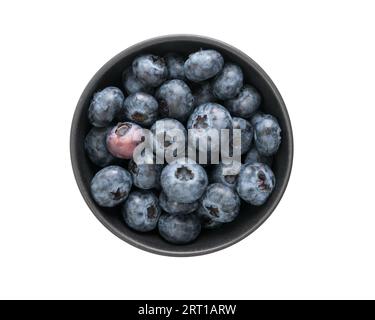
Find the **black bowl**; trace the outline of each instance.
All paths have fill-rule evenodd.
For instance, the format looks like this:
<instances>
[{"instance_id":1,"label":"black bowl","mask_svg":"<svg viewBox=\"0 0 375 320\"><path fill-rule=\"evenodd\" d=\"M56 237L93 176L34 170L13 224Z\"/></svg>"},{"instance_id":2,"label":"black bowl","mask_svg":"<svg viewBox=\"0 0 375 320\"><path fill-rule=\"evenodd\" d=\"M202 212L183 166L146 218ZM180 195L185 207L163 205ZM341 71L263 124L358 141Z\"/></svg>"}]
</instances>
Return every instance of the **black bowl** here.
<instances>
[{"instance_id":1,"label":"black bowl","mask_svg":"<svg viewBox=\"0 0 375 320\"><path fill-rule=\"evenodd\" d=\"M139 248L154 253L172 256L192 256L210 253L227 247L243 239L257 229L272 213L282 197L287 185L291 171L293 158L293 141L292 130L287 110L280 94L268 75L248 56L234 47L220 41L200 36L190 35L172 35L147 40L137 44L123 51L108 62L98 71L87 85L78 102L72 122L70 144L71 157L74 174L79 188L85 201L98 219L114 234L125 241ZM188 54L201 49L215 49L221 53L226 61L230 61L239 65L244 72L245 82L254 85L261 93L263 100L261 108L265 113L269 113L277 117L282 130L282 142L272 166L276 179L276 187L267 202L262 206L258 207L247 205L241 206L241 212L237 219L217 230L204 230L195 242L185 245L173 245L164 241L156 232L142 234L129 229L124 223L117 209L101 208L94 202L90 194L90 181L98 169L89 160L84 151L84 139L90 128L87 116L87 112L91 98L95 92L107 86L117 86L121 88L121 76L124 69L131 64L132 60L141 53L154 53L160 55L170 52L177 52Z\"/></svg>"}]
</instances>

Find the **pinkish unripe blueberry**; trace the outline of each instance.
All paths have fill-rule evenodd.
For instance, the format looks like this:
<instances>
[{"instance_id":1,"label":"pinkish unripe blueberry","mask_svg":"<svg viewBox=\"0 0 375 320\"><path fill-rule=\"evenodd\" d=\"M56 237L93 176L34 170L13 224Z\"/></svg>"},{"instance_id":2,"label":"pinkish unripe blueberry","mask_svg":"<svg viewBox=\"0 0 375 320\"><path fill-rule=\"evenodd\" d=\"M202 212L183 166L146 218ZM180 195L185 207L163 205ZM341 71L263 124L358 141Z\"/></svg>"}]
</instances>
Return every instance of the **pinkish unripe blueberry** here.
<instances>
[{"instance_id":1,"label":"pinkish unripe blueberry","mask_svg":"<svg viewBox=\"0 0 375 320\"><path fill-rule=\"evenodd\" d=\"M114 156L118 158L126 159L130 159L133 157L133 153L135 149L144 139L144 135L143 128L138 125L134 123L128 122L124 122L116 125L110 132L107 137L107 148L110 153Z\"/></svg>"}]
</instances>

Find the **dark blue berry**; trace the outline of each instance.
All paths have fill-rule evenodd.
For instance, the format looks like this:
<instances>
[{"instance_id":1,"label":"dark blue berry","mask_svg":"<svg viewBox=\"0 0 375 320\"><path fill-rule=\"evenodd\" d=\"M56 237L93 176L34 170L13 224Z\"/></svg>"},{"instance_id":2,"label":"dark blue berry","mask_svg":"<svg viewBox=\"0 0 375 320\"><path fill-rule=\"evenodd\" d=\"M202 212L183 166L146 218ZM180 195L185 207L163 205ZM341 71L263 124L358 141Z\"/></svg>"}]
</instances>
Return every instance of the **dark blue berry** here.
<instances>
[{"instance_id":1,"label":"dark blue berry","mask_svg":"<svg viewBox=\"0 0 375 320\"><path fill-rule=\"evenodd\" d=\"M181 55L174 53L168 53L164 58L166 62L168 70L168 78L171 79L175 79L186 80L185 76L184 67L185 60Z\"/></svg>"},{"instance_id":2,"label":"dark blue berry","mask_svg":"<svg viewBox=\"0 0 375 320\"><path fill-rule=\"evenodd\" d=\"M94 177L91 182L91 193L93 197L97 204L103 207L113 207L119 204L124 201L127 197L130 191L132 184L132 179L130 173L126 170L118 166L109 166L99 171Z\"/></svg>"},{"instance_id":3,"label":"dark blue berry","mask_svg":"<svg viewBox=\"0 0 375 320\"><path fill-rule=\"evenodd\" d=\"M240 67L234 64L230 63L226 63L222 71L218 74L213 83L213 93L217 98L222 100L231 99L238 95L243 85L243 75L242 71Z\"/></svg>"},{"instance_id":4,"label":"dark blue berry","mask_svg":"<svg viewBox=\"0 0 375 320\"><path fill-rule=\"evenodd\" d=\"M215 183L208 186L204 194L200 200L200 204L201 208L200 210L201 214L205 214L210 219L214 221L225 223L233 221L238 215L240 211L240 199L236 192L231 188L223 184Z\"/></svg>"},{"instance_id":5,"label":"dark blue berry","mask_svg":"<svg viewBox=\"0 0 375 320\"><path fill-rule=\"evenodd\" d=\"M243 165L238 178L237 185L236 189L240 197L245 201L253 205L258 206L264 204L272 192L275 186L275 179L274 175L272 171L267 165L259 163L249 163Z\"/></svg>"},{"instance_id":6,"label":"dark blue berry","mask_svg":"<svg viewBox=\"0 0 375 320\"><path fill-rule=\"evenodd\" d=\"M164 117L174 118L181 121L185 121L193 109L194 99L190 89L184 81L176 79L165 82L158 90L155 95L159 103L159 110L160 114Z\"/></svg>"},{"instance_id":7,"label":"dark blue berry","mask_svg":"<svg viewBox=\"0 0 375 320\"><path fill-rule=\"evenodd\" d=\"M131 67L129 67L123 72L122 79L123 85L127 93L130 94L138 92L143 92L147 93L152 94L154 93L154 89L152 87L148 87L138 80L135 76L133 72Z\"/></svg>"},{"instance_id":8,"label":"dark blue berry","mask_svg":"<svg viewBox=\"0 0 375 320\"><path fill-rule=\"evenodd\" d=\"M207 186L208 180L206 172L203 167L193 161L181 158L181 159L176 160L166 166L161 173L161 185L165 193L169 200L182 203L193 203L201 197Z\"/></svg>"},{"instance_id":9,"label":"dark blue berry","mask_svg":"<svg viewBox=\"0 0 375 320\"><path fill-rule=\"evenodd\" d=\"M89 107L88 113L88 117L91 124L96 127L105 127L109 125L113 121L114 121L117 115L120 111L124 100L124 96L120 89L113 87L108 87L95 93Z\"/></svg>"},{"instance_id":10,"label":"dark blue berry","mask_svg":"<svg viewBox=\"0 0 375 320\"><path fill-rule=\"evenodd\" d=\"M122 207L122 213L125 223L131 228L137 231L143 232L147 232L152 230L156 228L161 212L158 202L158 198L150 191L132 191Z\"/></svg>"},{"instance_id":11,"label":"dark blue berry","mask_svg":"<svg viewBox=\"0 0 375 320\"><path fill-rule=\"evenodd\" d=\"M162 214L159 220L158 229L160 234L165 240L174 244L184 244L189 243L195 240L199 235L201 231L201 225L199 217L195 214L174 215L168 214Z\"/></svg>"},{"instance_id":12,"label":"dark blue berry","mask_svg":"<svg viewBox=\"0 0 375 320\"><path fill-rule=\"evenodd\" d=\"M132 64L132 70L135 76L143 85L153 87L157 87L161 85L167 78L168 74L168 70L164 59L160 57L151 54L147 54L139 57L134 60Z\"/></svg>"},{"instance_id":13,"label":"dark blue berry","mask_svg":"<svg viewBox=\"0 0 375 320\"><path fill-rule=\"evenodd\" d=\"M278 151L279 146L281 142L281 131L280 127L276 118L270 115L265 115L255 123L255 130L254 137L255 145L260 154L267 156L270 156L274 154Z\"/></svg>"},{"instance_id":14,"label":"dark blue berry","mask_svg":"<svg viewBox=\"0 0 375 320\"><path fill-rule=\"evenodd\" d=\"M252 125L246 120L242 118L237 117L233 117L233 129L240 129L241 131L241 144L237 146L234 140L232 142L232 147L235 148L240 148L240 153L243 154L247 152L250 148L252 143L254 132Z\"/></svg>"},{"instance_id":15,"label":"dark blue berry","mask_svg":"<svg viewBox=\"0 0 375 320\"><path fill-rule=\"evenodd\" d=\"M163 165L157 164L156 165L155 160L151 161L154 163L143 163L137 164L133 159L129 161L128 169L132 176L133 180L133 184L137 187L141 189L145 189L158 188L160 187L160 178L161 172L163 168Z\"/></svg>"},{"instance_id":16,"label":"dark blue berry","mask_svg":"<svg viewBox=\"0 0 375 320\"><path fill-rule=\"evenodd\" d=\"M112 163L116 159L108 152L106 144L107 135L111 128L99 128L93 127L87 135L85 139L85 147L86 153L91 161L96 165L100 167L105 167Z\"/></svg>"},{"instance_id":17,"label":"dark blue berry","mask_svg":"<svg viewBox=\"0 0 375 320\"><path fill-rule=\"evenodd\" d=\"M244 118L250 118L258 109L260 105L261 101L261 97L258 91L253 87L249 85L245 85L237 96L232 99L225 101L225 105L229 111L232 115Z\"/></svg>"},{"instance_id":18,"label":"dark blue berry","mask_svg":"<svg viewBox=\"0 0 375 320\"><path fill-rule=\"evenodd\" d=\"M156 120L158 116L158 103L153 96L146 93L140 92L132 94L125 99L124 104L124 114L127 119L134 122L144 126L149 126L153 124Z\"/></svg>"},{"instance_id":19,"label":"dark blue berry","mask_svg":"<svg viewBox=\"0 0 375 320\"><path fill-rule=\"evenodd\" d=\"M232 129L232 118L229 112L221 105L217 103L205 103L194 109L188 121L187 126L188 129L205 129L210 128L219 129Z\"/></svg>"},{"instance_id":20,"label":"dark blue berry","mask_svg":"<svg viewBox=\"0 0 375 320\"><path fill-rule=\"evenodd\" d=\"M201 105L202 104L210 102L214 102L218 99L214 96L212 89L212 86L210 82L203 82L195 89L194 94L194 106L197 107Z\"/></svg>"},{"instance_id":21,"label":"dark blue berry","mask_svg":"<svg viewBox=\"0 0 375 320\"><path fill-rule=\"evenodd\" d=\"M224 60L220 53L214 50L202 50L195 53L191 54L185 63L184 68L185 72L185 76L190 80L196 82L204 81L213 77L219 73L222 69L224 64Z\"/></svg>"},{"instance_id":22,"label":"dark blue berry","mask_svg":"<svg viewBox=\"0 0 375 320\"><path fill-rule=\"evenodd\" d=\"M255 127L256 123L260 121L265 115L263 112L258 111L252 115L250 119L250 123L251 123L253 127Z\"/></svg>"},{"instance_id":23,"label":"dark blue berry","mask_svg":"<svg viewBox=\"0 0 375 320\"><path fill-rule=\"evenodd\" d=\"M220 151L220 143L228 145L230 141L221 141L221 129L232 129L232 119L230 114L222 105L215 103L207 103L199 106L200 107L195 108L187 123L187 128L196 130L190 130L188 137L190 146L197 146L197 149L203 152L205 150L204 145L201 141L207 141L207 151L216 152ZM209 140L208 136L213 129L217 130L218 139L210 138Z\"/></svg>"}]
</instances>

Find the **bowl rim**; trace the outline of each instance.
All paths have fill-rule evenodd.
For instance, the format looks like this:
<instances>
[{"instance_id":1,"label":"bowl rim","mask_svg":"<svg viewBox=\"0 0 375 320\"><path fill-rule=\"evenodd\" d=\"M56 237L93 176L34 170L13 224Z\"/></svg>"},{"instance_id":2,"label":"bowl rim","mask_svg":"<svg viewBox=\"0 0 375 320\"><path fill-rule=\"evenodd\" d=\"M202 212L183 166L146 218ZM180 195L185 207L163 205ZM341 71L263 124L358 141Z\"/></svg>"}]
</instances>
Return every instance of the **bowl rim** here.
<instances>
[{"instance_id":1,"label":"bowl rim","mask_svg":"<svg viewBox=\"0 0 375 320\"><path fill-rule=\"evenodd\" d=\"M271 215L279 203L284 194L290 179L293 163L294 147L292 127L287 109L279 91L267 73L251 58L246 54L233 46L222 41L213 38L200 35L188 34L171 34L148 39L135 44L127 48L116 55L103 65L93 76L86 86L79 99L73 116L70 133L70 152L71 162L75 179L82 196L89 208L99 221L110 231L120 239L138 248L154 254L176 257L187 257L203 255L215 252L229 247L242 240L258 229ZM96 84L99 79L114 65L127 56L136 53L149 47L167 42L174 42L176 41L189 41L204 42L207 46L212 45L229 51L254 68L268 85L281 108L288 130L286 130L286 138L289 143L289 150L285 167L286 172L286 176L281 185L279 192L269 208L255 224L244 232L233 238L211 248L183 251L184 250L175 251L158 248L144 244L123 233L107 221L98 210L94 206L90 195L85 189L81 172L77 169L79 160L75 151L75 134L79 125L79 116L87 98L89 93ZM180 250L182 246L178 246Z\"/></svg>"}]
</instances>

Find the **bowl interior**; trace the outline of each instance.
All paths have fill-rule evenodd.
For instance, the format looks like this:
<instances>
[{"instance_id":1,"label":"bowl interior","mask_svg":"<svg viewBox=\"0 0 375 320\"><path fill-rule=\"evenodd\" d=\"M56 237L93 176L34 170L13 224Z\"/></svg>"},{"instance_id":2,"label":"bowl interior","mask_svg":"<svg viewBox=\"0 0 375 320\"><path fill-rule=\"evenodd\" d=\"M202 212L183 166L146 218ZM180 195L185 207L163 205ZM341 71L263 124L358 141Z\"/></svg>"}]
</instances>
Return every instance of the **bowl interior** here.
<instances>
[{"instance_id":1,"label":"bowl interior","mask_svg":"<svg viewBox=\"0 0 375 320\"><path fill-rule=\"evenodd\" d=\"M80 99L74 116L71 133L71 154L74 173L81 192L88 205L96 216L105 226L122 239L142 249L161 254L177 256L185 256L202 254L212 252L226 247L246 237L268 218L280 200L288 182L292 164L293 149L292 132L287 111L279 93L270 79L256 63L243 53L232 47L216 40L195 36L169 36L149 40L138 44L124 51L112 59L100 69L87 86ZM138 233L128 228L124 223L118 208L112 209L101 208L91 199L89 187L92 177L99 169L90 162L84 151L84 139L90 128L87 118L87 112L92 95L97 91L111 85L121 87L121 76L124 69L129 66L134 58L141 53L154 53L160 55L170 52L177 52L186 55L202 48L206 49L210 48L218 50L224 57L225 61L230 61L239 65L244 73L245 82L255 86L262 95L262 111L276 116L282 129L282 142L279 150L274 159L272 167L276 178L276 188L268 200L263 206L257 207L249 205L243 205L239 216L234 222L224 225L220 230L204 230L198 239L191 244L179 246L166 243L155 231L150 233Z\"/></svg>"}]
</instances>

